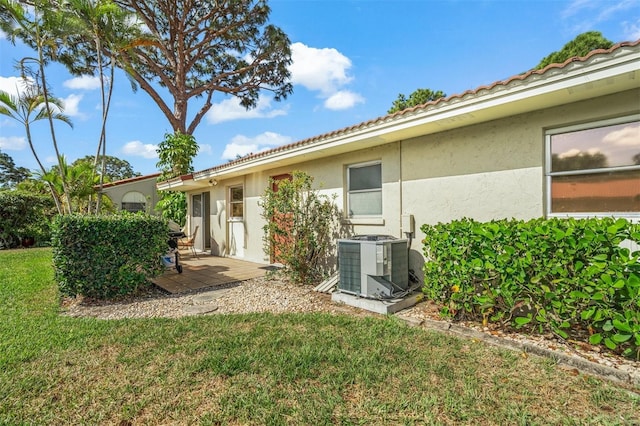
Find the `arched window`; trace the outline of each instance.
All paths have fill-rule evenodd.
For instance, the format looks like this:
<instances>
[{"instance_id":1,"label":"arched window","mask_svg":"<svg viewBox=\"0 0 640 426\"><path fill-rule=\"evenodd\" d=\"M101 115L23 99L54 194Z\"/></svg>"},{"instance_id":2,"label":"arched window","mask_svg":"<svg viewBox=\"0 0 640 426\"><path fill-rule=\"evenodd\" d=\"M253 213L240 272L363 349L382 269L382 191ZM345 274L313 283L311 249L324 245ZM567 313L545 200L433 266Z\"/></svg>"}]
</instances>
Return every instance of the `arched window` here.
<instances>
[{"instance_id":1,"label":"arched window","mask_svg":"<svg viewBox=\"0 0 640 426\"><path fill-rule=\"evenodd\" d=\"M146 205L146 197L142 193L135 191L131 191L122 196L121 209L131 212L145 211Z\"/></svg>"}]
</instances>

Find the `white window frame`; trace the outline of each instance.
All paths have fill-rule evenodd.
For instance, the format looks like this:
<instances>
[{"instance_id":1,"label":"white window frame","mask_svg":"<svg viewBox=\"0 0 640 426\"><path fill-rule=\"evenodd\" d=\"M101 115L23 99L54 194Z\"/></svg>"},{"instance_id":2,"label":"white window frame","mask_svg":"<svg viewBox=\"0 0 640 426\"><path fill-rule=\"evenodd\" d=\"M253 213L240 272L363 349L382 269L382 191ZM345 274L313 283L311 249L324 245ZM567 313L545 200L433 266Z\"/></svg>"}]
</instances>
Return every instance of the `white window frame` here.
<instances>
[{"instance_id":1,"label":"white window frame","mask_svg":"<svg viewBox=\"0 0 640 426\"><path fill-rule=\"evenodd\" d=\"M229 220L234 221L244 221L245 209L244 201L245 203L244 186L242 185L234 185L229 187L228 191L229 203ZM232 216L233 210L233 204L242 204L242 208L243 216ZM232 191L236 189L242 189L242 200L238 201L233 201L232 196Z\"/></svg>"},{"instance_id":2,"label":"white window frame","mask_svg":"<svg viewBox=\"0 0 640 426\"><path fill-rule=\"evenodd\" d=\"M122 211L127 211L132 213L141 212L139 211L146 212L147 204L147 197L143 193L139 191L133 190L125 193L122 197L120 207ZM139 205L140 208L134 209L129 208L125 208L125 204L128 207L132 206L135 204ZM136 200L128 200L132 198ZM143 199L145 201L139 201Z\"/></svg>"},{"instance_id":3,"label":"white window frame","mask_svg":"<svg viewBox=\"0 0 640 426\"><path fill-rule=\"evenodd\" d=\"M586 130L640 121L640 114L634 114L616 118L599 120L577 125L568 126L560 128L548 129L545 133L545 157L546 213L548 217L571 217L576 218L599 217L618 217L630 219L635 222L640 220L640 212L577 212L557 213L551 212L552 204L552 199L551 188L552 178L558 176L579 175L601 173L606 173L623 171L640 170L640 165L622 166L618 166L596 169L590 169L555 172L551 171L552 154L551 151L551 138L555 135L577 131Z\"/></svg>"},{"instance_id":4,"label":"white window frame","mask_svg":"<svg viewBox=\"0 0 640 426\"><path fill-rule=\"evenodd\" d=\"M348 165L346 168L346 186L345 190L346 194L346 216L348 219L352 219L383 218L383 207L382 186L383 188L382 179L382 161L380 160L366 162ZM367 167L375 165L379 165L381 170L381 180L379 189L372 189L351 191L350 188L351 185L350 180L351 176L350 171L351 169ZM350 205L350 194L355 193L371 193L374 192L380 192L380 214L360 215L352 215Z\"/></svg>"}]
</instances>

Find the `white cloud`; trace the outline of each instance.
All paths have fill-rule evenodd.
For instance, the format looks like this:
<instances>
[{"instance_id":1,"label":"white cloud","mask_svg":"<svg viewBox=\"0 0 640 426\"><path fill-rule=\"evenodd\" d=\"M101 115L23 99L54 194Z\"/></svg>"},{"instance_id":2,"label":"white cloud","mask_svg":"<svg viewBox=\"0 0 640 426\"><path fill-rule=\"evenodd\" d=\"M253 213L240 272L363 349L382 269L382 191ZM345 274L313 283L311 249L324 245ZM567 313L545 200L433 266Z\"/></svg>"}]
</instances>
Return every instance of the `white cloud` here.
<instances>
[{"instance_id":1,"label":"white cloud","mask_svg":"<svg viewBox=\"0 0 640 426\"><path fill-rule=\"evenodd\" d=\"M292 142L292 138L272 132L265 132L252 138L242 135L238 135L233 138L231 143L227 144L222 155L222 159L231 160L253 153L258 153L272 148L277 146L281 146Z\"/></svg>"},{"instance_id":2,"label":"white cloud","mask_svg":"<svg viewBox=\"0 0 640 426\"><path fill-rule=\"evenodd\" d=\"M248 110L241 106L238 98L233 97L213 105L206 115L206 121L211 124L215 124L227 121L240 119L263 118L271 118L287 114L286 109L272 109L271 104L271 99L266 97L260 97L255 108Z\"/></svg>"},{"instance_id":3,"label":"white cloud","mask_svg":"<svg viewBox=\"0 0 640 426\"><path fill-rule=\"evenodd\" d=\"M626 11L634 11L638 6L638 0L621 0L617 1L603 0L575 0L568 3L561 13L561 17L571 25L572 31L577 34L597 28L598 24L609 21L614 22L621 22L625 16ZM633 41L638 38L632 38Z\"/></svg>"},{"instance_id":4,"label":"white cloud","mask_svg":"<svg viewBox=\"0 0 640 426\"><path fill-rule=\"evenodd\" d=\"M24 80L20 77L0 77L0 89L8 93L13 96L17 96L27 88ZM69 96L61 99L64 110L64 114L71 117L77 117L81 118L85 115L79 111L79 103L83 98L83 94L70 94Z\"/></svg>"},{"instance_id":5,"label":"white cloud","mask_svg":"<svg viewBox=\"0 0 640 426\"><path fill-rule=\"evenodd\" d=\"M588 149L587 149L586 153L592 156L599 154L604 154L599 148L593 147Z\"/></svg>"},{"instance_id":6,"label":"white cloud","mask_svg":"<svg viewBox=\"0 0 640 426\"><path fill-rule=\"evenodd\" d=\"M16 151L24 149L27 145L26 138L24 137L20 137L12 136L8 137L0 136L0 149L5 150L12 150Z\"/></svg>"},{"instance_id":7,"label":"white cloud","mask_svg":"<svg viewBox=\"0 0 640 426\"><path fill-rule=\"evenodd\" d=\"M198 152L201 153L212 154L213 152L212 146L208 144L199 144L199 148Z\"/></svg>"},{"instance_id":8,"label":"white cloud","mask_svg":"<svg viewBox=\"0 0 640 426\"><path fill-rule=\"evenodd\" d=\"M61 99L64 109L63 111L65 115L72 117L77 117L81 118L85 115L79 111L79 102L83 99L83 95L79 94L71 94L65 98Z\"/></svg>"},{"instance_id":9,"label":"white cloud","mask_svg":"<svg viewBox=\"0 0 640 426\"><path fill-rule=\"evenodd\" d=\"M4 77L0 76L0 90L8 93L13 96L17 96L18 94L26 89L26 87L24 79L20 77Z\"/></svg>"},{"instance_id":10,"label":"white cloud","mask_svg":"<svg viewBox=\"0 0 640 426\"><path fill-rule=\"evenodd\" d=\"M629 40L632 41L640 39L640 18L635 22L628 22L626 21L622 23L625 36L625 40Z\"/></svg>"},{"instance_id":11,"label":"white cloud","mask_svg":"<svg viewBox=\"0 0 640 426\"><path fill-rule=\"evenodd\" d=\"M364 102L364 98L359 94L342 89L353 81L353 77L348 73L352 66L351 60L334 48L313 48L298 42L291 45L292 55L292 63L290 67L292 84L302 86L309 90L318 92L320 98L325 99L324 106L329 109L338 110L350 108L356 104Z\"/></svg>"},{"instance_id":12,"label":"white cloud","mask_svg":"<svg viewBox=\"0 0 640 426\"><path fill-rule=\"evenodd\" d=\"M327 109L334 110L341 110L348 109L359 103L364 103L364 98L358 94L350 91L339 91L332 95L327 99L326 99L324 104Z\"/></svg>"},{"instance_id":13,"label":"white cloud","mask_svg":"<svg viewBox=\"0 0 640 426\"><path fill-rule=\"evenodd\" d=\"M343 88L352 82L353 78L348 72L352 66L351 60L334 48L312 48L298 42L291 45L292 57L292 63L289 68L291 75L291 84L302 86L311 91L318 92L319 97L324 100L325 109L342 110L350 108L359 103L364 103L364 98L360 95ZM260 97L256 108L248 110L241 106L238 98L233 97L213 105L206 115L206 120L210 125L232 120L258 118L271 118L287 114L287 109L274 109L271 104L272 99L267 97Z\"/></svg>"},{"instance_id":14,"label":"white cloud","mask_svg":"<svg viewBox=\"0 0 640 426\"><path fill-rule=\"evenodd\" d=\"M75 90L94 90L100 88L100 81L99 77L89 76L84 76L76 77L63 82L64 87Z\"/></svg>"},{"instance_id":15,"label":"white cloud","mask_svg":"<svg viewBox=\"0 0 640 426\"><path fill-rule=\"evenodd\" d=\"M610 1L606 1L599 4L600 8L599 13L597 17L598 22L606 21L610 19L614 19L614 15L619 12L623 12L627 10L634 10L638 5L637 0L623 0L614 2Z\"/></svg>"},{"instance_id":16,"label":"white cloud","mask_svg":"<svg viewBox=\"0 0 640 426\"><path fill-rule=\"evenodd\" d=\"M573 157L581 154L582 151L576 148L574 148L560 154L557 156L561 159L567 158L569 157Z\"/></svg>"},{"instance_id":17,"label":"white cloud","mask_svg":"<svg viewBox=\"0 0 640 426\"><path fill-rule=\"evenodd\" d=\"M565 19L575 15L585 8L589 8L589 7L593 0L574 0L568 4L562 12L561 16Z\"/></svg>"},{"instance_id":18,"label":"white cloud","mask_svg":"<svg viewBox=\"0 0 640 426\"><path fill-rule=\"evenodd\" d=\"M56 156L55 155L53 156L47 156L45 159L45 163L48 164L58 164L58 160Z\"/></svg>"},{"instance_id":19,"label":"white cloud","mask_svg":"<svg viewBox=\"0 0 640 426\"><path fill-rule=\"evenodd\" d=\"M589 155L593 156L599 154L606 155L600 148L596 147L592 147L585 150L581 150L577 148L573 148L565 152L559 154L557 158L563 159L572 157Z\"/></svg>"},{"instance_id":20,"label":"white cloud","mask_svg":"<svg viewBox=\"0 0 640 426\"><path fill-rule=\"evenodd\" d=\"M142 142L135 140L137 141L131 141L127 143L122 147L121 152L125 154L133 156L137 156L149 159L158 158L157 152L158 146L151 144L143 144Z\"/></svg>"},{"instance_id":21,"label":"white cloud","mask_svg":"<svg viewBox=\"0 0 640 426\"><path fill-rule=\"evenodd\" d=\"M630 125L618 130L611 132L604 136L603 142L609 144L616 146L640 146L640 125Z\"/></svg>"},{"instance_id":22,"label":"white cloud","mask_svg":"<svg viewBox=\"0 0 640 426\"><path fill-rule=\"evenodd\" d=\"M291 45L292 57L292 63L290 67L292 83L301 85L312 91L319 91L324 94L328 95L333 93L353 80L346 72L352 67L351 60L335 49L331 48L324 48L320 49L310 47L298 42Z\"/></svg>"}]
</instances>

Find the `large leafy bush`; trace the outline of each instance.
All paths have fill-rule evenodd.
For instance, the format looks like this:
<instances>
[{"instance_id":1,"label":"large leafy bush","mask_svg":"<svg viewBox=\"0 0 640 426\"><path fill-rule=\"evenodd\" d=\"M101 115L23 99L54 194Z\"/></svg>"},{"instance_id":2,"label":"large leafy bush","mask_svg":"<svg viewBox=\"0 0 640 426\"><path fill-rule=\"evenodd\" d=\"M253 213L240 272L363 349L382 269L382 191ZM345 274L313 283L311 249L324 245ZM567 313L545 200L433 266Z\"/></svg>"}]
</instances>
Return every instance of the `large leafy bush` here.
<instances>
[{"instance_id":1,"label":"large leafy bush","mask_svg":"<svg viewBox=\"0 0 640 426\"><path fill-rule=\"evenodd\" d=\"M98 298L109 298L133 293L149 284L148 279L159 275L164 269L160 259L161 255L167 251L168 229L166 222L158 218L141 214L123 214L110 216L90 216L72 215L58 216L54 222L52 239L55 276L62 294L70 296L81 295Z\"/></svg>"},{"instance_id":2,"label":"large leafy bush","mask_svg":"<svg viewBox=\"0 0 640 426\"><path fill-rule=\"evenodd\" d=\"M481 223L465 219L446 224L423 225L421 229L425 233L424 250L426 256L424 293L430 298L443 303L443 314L458 319L469 318L485 322L496 321L532 332L552 332L563 338L571 337L588 339L592 344L603 344L609 349L638 357L640 348L640 251L630 252L628 241L640 242L640 226L621 219L560 219L552 218L527 221L503 220Z\"/></svg>"},{"instance_id":3,"label":"large leafy bush","mask_svg":"<svg viewBox=\"0 0 640 426\"><path fill-rule=\"evenodd\" d=\"M0 195L0 249L16 247L20 244L22 238L29 237L35 238L36 244L45 245L49 243L50 235L50 224L54 206L51 197L14 190L1 190Z\"/></svg>"},{"instance_id":4,"label":"large leafy bush","mask_svg":"<svg viewBox=\"0 0 640 426\"><path fill-rule=\"evenodd\" d=\"M264 228L264 247L265 253L284 265L283 273L290 281L302 284L315 282L328 273L333 266L327 261L331 245L335 243L339 230L338 220L339 214L332 198L312 188L313 178L304 172L294 171L291 180L286 179L278 181L277 191L273 187L273 181L266 190L260 202L262 209L262 216L267 222Z\"/></svg>"}]
</instances>

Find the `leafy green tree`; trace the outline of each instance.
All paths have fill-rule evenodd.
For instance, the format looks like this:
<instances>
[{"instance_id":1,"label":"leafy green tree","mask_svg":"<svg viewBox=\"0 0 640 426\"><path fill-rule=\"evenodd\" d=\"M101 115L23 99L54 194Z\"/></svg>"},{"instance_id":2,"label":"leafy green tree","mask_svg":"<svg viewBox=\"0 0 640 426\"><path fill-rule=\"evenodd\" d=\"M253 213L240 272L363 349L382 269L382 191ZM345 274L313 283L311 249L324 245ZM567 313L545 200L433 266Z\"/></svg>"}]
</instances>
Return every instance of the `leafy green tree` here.
<instances>
[{"instance_id":1,"label":"leafy green tree","mask_svg":"<svg viewBox=\"0 0 640 426\"><path fill-rule=\"evenodd\" d=\"M392 107L388 110L388 114L392 114L399 111L415 106L419 105L445 97L447 97L445 93L439 90L437 91L433 91L429 89L417 89L407 97L403 94L399 94L397 99L393 102Z\"/></svg>"},{"instance_id":2,"label":"leafy green tree","mask_svg":"<svg viewBox=\"0 0 640 426\"><path fill-rule=\"evenodd\" d=\"M159 144L157 152L158 152L159 160L156 166L161 170L161 174L158 178L159 182L193 172L192 160L197 153L199 148L195 138L191 135L177 132L173 134L167 133L164 140ZM182 192L169 192L165 191L160 194L160 199L158 202L158 207L161 211L162 217L173 221L183 227L186 222L186 216L187 208L186 195Z\"/></svg>"},{"instance_id":3,"label":"leafy green tree","mask_svg":"<svg viewBox=\"0 0 640 426\"><path fill-rule=\"evenodd\" d=\"M267 24L270 10L266 0L221 1L213 0L187 0L178 2L171 0L113 0L128 12L135 13L152 41L138 44L117 56L118 65L129 73L142 89L148 93L169 121L174 131L184 134L192 134L212 105L212 98L215 92L228 94L238 97L245 108L255 108L262 90L273 92L276 101L286 98L293 91L288 67L291 63L290 40L280 28ZM187 113L189 101L203 97L203 103L187 124ZM167 91L172 99L170 103L164 99L161 92L157 90L158 86Z\"/></svg>"},{"instance_id":4,"label":"leafy green tree","mask_svg":"<svg viewBox=\"0 0 640 426\"><path fill-rule=\"evenodd\" d=\"M29 80L25 80L26 84L25 90L21 91L17 96L13 96L4 91L0 91L0 114L11 118L21 123L24 127L27 141L42 174L46 174L46 170L37 153L34 145L31 130L31 126L33 122L50 118L62 121L72 126L70 119L65 115L59 112L54 112L45 108L45 96L39 92L36 86L29 84ZM59 193L50 185L51 194L60 214L64 212L61 201L59 197ZM61 100L54 98L49 98L46 104L55 106L61 108Z\"/></svg>"},{"instance_id":5,"label":"leafy green tree","mask_svg":"<svg viewBox=\"0 0 640 426\"><path fill-rule=\"evenodd\" d=\"M121 159L117 157L107 155L104 157L104 182L111 182L134 177L142 175L138 172L135 172L131 164L126 160ZM74 161L73 164L86 163L93 165L94 161L94 156L86 156ZM98 160L100 164L103 162L103 158L101 155Z\"/></svg>"},{"instance_id":6,"label":"leafy green tree","mask_svg":"<svg viewBox=\"0 0 640 426\"><path fill-rule=\"evenodd\" d=\"M14 160L7 154L0 151L0 188L11 188L15 186L19 183L25 180L30 176L30 172L27 168L21 167L16 167Z\"/></svg>"},{"instance_id":7,"label":"leafy green tree","mask_svg":"<svg viewBox=\"0 0 640 426\"><path fill-rule=\"evenodd\" d=\"M261 213L267 224L263 227L264 233L264 249L266 254L276 256L284 265L283 273L292 282L300 284L309 284L318 281L329 272L327 257L331 248L339 233L339 213L333 199L312 188L313 178L302 171L294 171L291 180L279 180L276 191L271 181L260 201Z\"/></svg>"},{"instance_id":8,"label":"leafy green tree","mask_svg":"<svg viewBox=\"0 0 640 426\"><path fill-rule=\"evenodd\" d=\"M589 31L579 35L573 40L564 45L560 51L553 52L541 60L539 64L533 69L542 69L553 63L564 63L568 58L586 56L590 51L598 49L608 49L613 46L613 42L603 37L602 33L595 31Z\"/></svg>"},{"instance_id":9,"label":"leafy green tree","mask_svg":"<svg viewBox=\"0 0 640 426\"><path fill-rule=\"evenodd\" d=\"M38 178L38 174L34 173L32 176L22 181L17 184L15 189L19 191L35 194L46 195L50 195L50 190L48 185L43 180Z\"/></svg>"},{"instance_id":10,"label":"leafy green tree","mask_svg":"<svg viewBox=\"0 0 640 426\"><path fill-rule=\"evenodd\" d=\"M192 162L199 149L198 145L193 136L189 134L185 134L177 132L172 134L166 133L163 141L159 144L157 149L159 160L156 165L161 172L163 179L169 179L193 172Z\"/></svg>"}]
</instances>

